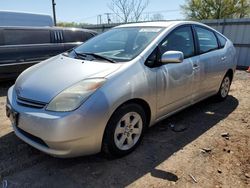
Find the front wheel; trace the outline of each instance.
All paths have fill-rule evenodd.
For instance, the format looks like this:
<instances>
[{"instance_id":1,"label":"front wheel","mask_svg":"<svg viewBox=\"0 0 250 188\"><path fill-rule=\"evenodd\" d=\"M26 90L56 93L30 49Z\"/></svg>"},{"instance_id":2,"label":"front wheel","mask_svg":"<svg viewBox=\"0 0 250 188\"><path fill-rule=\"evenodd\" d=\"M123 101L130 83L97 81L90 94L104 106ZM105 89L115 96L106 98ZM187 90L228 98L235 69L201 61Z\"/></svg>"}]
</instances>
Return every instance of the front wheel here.
<instances>
[{"instance_id":1,"label":"front wheel","mask_svg":"<svg viewBox=\"0 0 250 188\"><path fill-rule=\"evenodd\" d=\"M229 75L226 75L223 79L219 90L216 96L219 101L222 101L226 99L228 95L230 89L231 83L231 77L230 79Z\"/></svg>"},{"instance_id":2,"label":"front wheel","mask_svg":"<svg viewBox=\"0 0 250 188\"><path fill-rule=\"evenodd\" d=\"M103 152L109 156L117 157L121 157L128 154L134 150L138 146L142 139L146 123L146 118L145 113L142 107L136 104L128 104L122 106L116 110L110 119L107 125L104 135L102 148Z\"/></svg>"}]
</instances>

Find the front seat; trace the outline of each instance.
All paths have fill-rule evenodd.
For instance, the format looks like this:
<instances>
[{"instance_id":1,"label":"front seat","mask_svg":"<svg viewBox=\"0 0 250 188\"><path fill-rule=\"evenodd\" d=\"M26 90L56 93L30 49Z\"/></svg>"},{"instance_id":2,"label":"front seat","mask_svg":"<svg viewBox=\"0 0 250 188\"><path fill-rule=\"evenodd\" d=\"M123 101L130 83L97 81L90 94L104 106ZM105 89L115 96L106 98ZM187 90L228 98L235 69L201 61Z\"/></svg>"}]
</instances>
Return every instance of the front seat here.
<instances>
[{"instance_id":1,"label":"front seat","mask_svg":"<svg viewBox=\"0 0 250 188\"><path fill-rule=\"evenodd\" d=\"M143 36L139 36L139 38L138 36L135 42L134 48L133 49L137 51L141 50L145 45L146 44L148 40L147 37Z\"/></svg>"},{"instance_id":2,"label":"front seat","mask_svg":"<svg viewBox=\"0 0 250 188\"><path fill-rule=\"evenodd\" d=\"M184 55L187 54L187 50L188 50L187 46L187 42L185 38L184 37L179 35L173 34L174 35L170 35L170 38L169 36L168 41L165 47L164 48L164 52L169 51L179 51L183 52Z\"/></svg>"}]
</instances>

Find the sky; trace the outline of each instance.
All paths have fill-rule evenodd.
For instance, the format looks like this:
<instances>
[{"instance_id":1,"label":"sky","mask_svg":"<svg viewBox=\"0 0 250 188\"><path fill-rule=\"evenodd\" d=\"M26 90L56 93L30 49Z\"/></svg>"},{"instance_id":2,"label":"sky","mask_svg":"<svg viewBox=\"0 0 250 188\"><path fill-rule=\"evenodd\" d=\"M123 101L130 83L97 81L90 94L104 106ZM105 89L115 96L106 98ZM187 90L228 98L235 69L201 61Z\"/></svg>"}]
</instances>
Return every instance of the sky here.
<instances>
[{"instance_id":1,"label":"sky","mask_svg":"<svg viewBox=\"0 0 250 188\"><path fill-rule=\"evenodd\" d=\"M96 24L97 22L97 16L101 14L104 23L106 20L106 16L103 14L113 12L109 9L108 4L110 4L111 0L55 0L56 4L56 13L57 21L74 22L78 22ZM42 14L47 14L52 15L52 0L0 0L0 10L37 13ZM182 19L183 17L180 11L180 5L184 4L186 0L149 0L149 4L147 8L146 8L144 12L149 12L151 17L154 14L161 13L164 17L164 19Z\"/></svg>"}]
</instances>

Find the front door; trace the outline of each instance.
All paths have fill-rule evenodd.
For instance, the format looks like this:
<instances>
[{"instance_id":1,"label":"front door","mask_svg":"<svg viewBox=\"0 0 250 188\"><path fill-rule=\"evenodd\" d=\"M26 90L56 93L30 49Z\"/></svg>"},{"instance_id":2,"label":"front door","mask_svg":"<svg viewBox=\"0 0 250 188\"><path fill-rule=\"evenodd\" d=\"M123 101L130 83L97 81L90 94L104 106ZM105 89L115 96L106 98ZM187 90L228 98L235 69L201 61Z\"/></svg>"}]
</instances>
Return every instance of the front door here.
<instances>
[{"instance_id":1,"label":"front door","mask_svg":"<svg viewBox=\"0 0 250 188\"><path fill-rule=\"evenodd\" d=\"M167 114L172 112L178 109L186 106L192 103L193 97L193 93L198 90L198 84L193 84L198 82L199 71L199 67L195 67L199 64L199 56L195 56L195 51L192 30L190 26L181 26L170 33L162 42L159 46L160 55L167 51L179 51L183 52L185 58L183 62L179 63L171 63L158 67L157 72L157 102L158 118L160 118Z\"/></svg>"}]
</instances>

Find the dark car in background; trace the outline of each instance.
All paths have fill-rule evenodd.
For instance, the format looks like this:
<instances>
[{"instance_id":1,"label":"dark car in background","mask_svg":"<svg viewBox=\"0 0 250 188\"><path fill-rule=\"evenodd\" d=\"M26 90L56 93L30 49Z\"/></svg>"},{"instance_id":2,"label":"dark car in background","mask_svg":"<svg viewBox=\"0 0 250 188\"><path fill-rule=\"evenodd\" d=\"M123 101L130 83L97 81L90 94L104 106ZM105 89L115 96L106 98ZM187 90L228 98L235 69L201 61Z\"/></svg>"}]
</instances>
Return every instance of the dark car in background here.
<instances>
[{"instance_id":1,"label":"dark car in background","mask_svg":"<svg viewBox=\"0 0 250 188\"><path fill-rule=\"evenodd\" d=\"M84 29L69 28L51 27L20 27L9 26L5 27L0 27L0 81L3 80L16 78L19 74L27 68L35 64L52 56L54 56L70 49L95 36L97 33L93 31Z\"/></svg>"}]
</instances>

